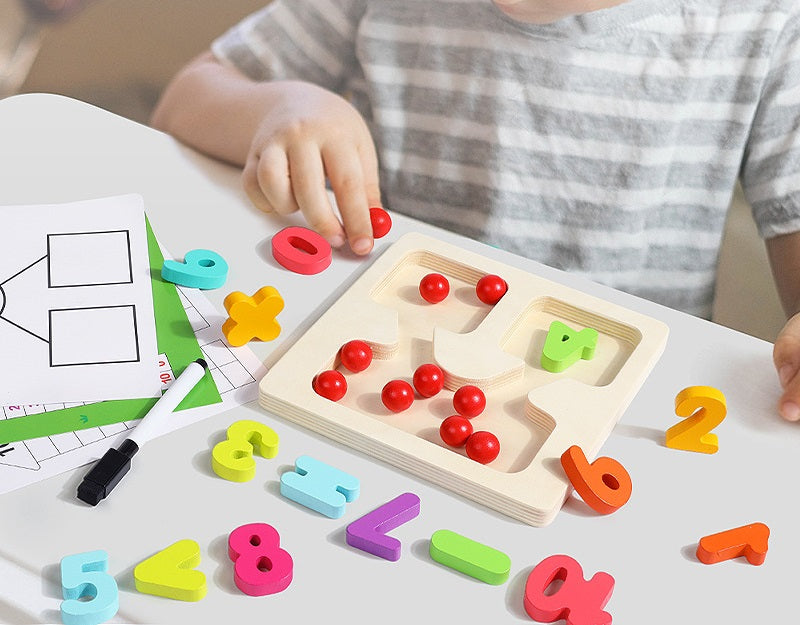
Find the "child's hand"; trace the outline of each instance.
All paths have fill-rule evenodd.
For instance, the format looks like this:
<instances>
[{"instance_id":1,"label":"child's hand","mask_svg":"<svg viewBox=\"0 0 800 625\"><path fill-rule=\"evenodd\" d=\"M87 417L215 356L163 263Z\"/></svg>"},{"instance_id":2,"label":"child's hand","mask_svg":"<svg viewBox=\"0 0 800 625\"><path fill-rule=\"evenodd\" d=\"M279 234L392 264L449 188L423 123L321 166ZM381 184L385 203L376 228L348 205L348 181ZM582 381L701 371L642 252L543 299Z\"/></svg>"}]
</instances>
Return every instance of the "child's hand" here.
<instances>
[{"instance_id":1,"label":"child's hand","mask_svg":"<svg viewBox=\"0 0 800 625\"><path fill-rule=\"evenodd\" d=\"M800 421L800 312L789 319L775 341L773 352L773 358L780 382L784 392L779 401L779 412L784 419L791 421Z\"/></svg>"},{"instance_id":2,"label":"child's hand","mask_svg":"<svg viewBox=\"0 0 800 625\"><path fill-rule=\"evenodd\" d=\"M261 210L285 215L301 210L310 227L319 233L336 248L347 242L356 254L367 254L373 247L373 235L368 208L380 205L377 160L375 147L365 121L349 103L337 95L309 83L286 82L279 101L261 121L251 143L243 174L244 187L251 201ZM326 193L325 180L330 181L343 223L339 222Z\"/></svg>"}]
</instances>

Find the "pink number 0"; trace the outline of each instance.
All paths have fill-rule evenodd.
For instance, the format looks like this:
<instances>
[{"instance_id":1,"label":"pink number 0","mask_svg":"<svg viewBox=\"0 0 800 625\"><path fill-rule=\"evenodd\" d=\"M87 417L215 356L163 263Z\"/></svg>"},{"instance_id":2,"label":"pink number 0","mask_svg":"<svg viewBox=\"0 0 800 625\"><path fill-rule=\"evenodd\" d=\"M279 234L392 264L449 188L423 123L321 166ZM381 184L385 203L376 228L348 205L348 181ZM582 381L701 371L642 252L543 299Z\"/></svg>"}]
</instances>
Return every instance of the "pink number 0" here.
<instances>
[{"instance_id":1,"label":"pink number 0","mask_svg":"<svg viewBox=\"0 0 800 625\"><path fill-rule=\"evenodd\" d=\"M330 244L319 234L307 228L299 226L286 227L274 235L272 239L272 253L277 262L286 268L299 274L310 275L316 274L324 270L332 263L332 252Z\"/></svg>"},{"instance_id":2,"label":"pink number 0","mask_svg":"<svg viewBox=\"0 0 800 625\"><path fill-rule=\"evenodd\" d=\"M254 523L241 526L230 532L228 543L228 556L234 563L234 580L238 588L247 595L258 596L278 593L286 589L291 584L293 573L293 561L291 555L279 547L280 537L277 531L270 525L263 523Z\"/></svg>"}]
</instances>

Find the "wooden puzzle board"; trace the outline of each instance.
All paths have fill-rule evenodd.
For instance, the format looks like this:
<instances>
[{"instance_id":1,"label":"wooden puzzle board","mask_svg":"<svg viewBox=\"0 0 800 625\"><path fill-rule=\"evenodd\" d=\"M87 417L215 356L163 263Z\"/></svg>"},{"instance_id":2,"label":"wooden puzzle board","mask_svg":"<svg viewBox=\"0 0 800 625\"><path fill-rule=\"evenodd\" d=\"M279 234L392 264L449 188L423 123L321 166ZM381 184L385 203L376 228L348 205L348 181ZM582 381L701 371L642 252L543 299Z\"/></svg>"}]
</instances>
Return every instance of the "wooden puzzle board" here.
<instances>
[{"instance_id":1,"label":"wooden puzzle board","mask_svg":"<svg viewBox=\"0 0 800 625\"><path fill-rule=\"evenodd\" d=\"M385 461L475 501L536 527L550 524L568 495L570 486L560 464L560 455L571 445L580 445L590 460L594 458L664 350L669 329L662 322L428 236L411 233L391 245L287 351L260 382L260 404L266 410ZM466 383L482 387L488 400L485 412L471 420L475 431L488 430L497 436L502 447L498 458L485 466L468 458L462 449L448 447L439 437L439 423L453 412L452 393ZM591 327L599 333L594 359L580 360L561 373L549 373L540 364L541 352L550 323L558 319L575 330ZM408 410L395 414L383 406L380 395L385 382L399 378L410 382L415 368L433 361L445 372L445 389L431 399L417 397ZM373 347L374 361L364 372L352 373L340 366L337 353L344 342L361 338ZM348 393L337 403L319 396L312 389L312 379L320 370L339 368L347 379ZM423 275L440 272L450 281L450 292L445 301L432 305L421 298L418 286ZM478 300L474 285L486 274L498 274L508 283L508 293L492 307Z\"/></svg>"}]
</instances>

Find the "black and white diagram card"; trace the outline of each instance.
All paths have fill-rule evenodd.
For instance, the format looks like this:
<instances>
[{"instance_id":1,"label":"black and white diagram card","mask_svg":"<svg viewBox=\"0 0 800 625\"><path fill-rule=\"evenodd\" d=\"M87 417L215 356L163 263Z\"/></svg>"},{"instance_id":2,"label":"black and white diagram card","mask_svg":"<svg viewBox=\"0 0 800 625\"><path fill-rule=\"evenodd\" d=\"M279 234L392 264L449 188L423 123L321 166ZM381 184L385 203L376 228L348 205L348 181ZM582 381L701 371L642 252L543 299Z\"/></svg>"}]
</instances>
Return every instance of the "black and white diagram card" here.
<instances>
[{"instance_id":1,"label":"black and white diagram card","mask_svg":"<svg viewBox=\"0 0 800 625\"><path fill-rule=\"evenodd\" d=\"M156 336L143 200L139 195L126 195L64 204L0 207L0 232L4 233L0 254L0 404L34 402L62 402L150 397L159 395Z\"/></svg>"}]
</instances>

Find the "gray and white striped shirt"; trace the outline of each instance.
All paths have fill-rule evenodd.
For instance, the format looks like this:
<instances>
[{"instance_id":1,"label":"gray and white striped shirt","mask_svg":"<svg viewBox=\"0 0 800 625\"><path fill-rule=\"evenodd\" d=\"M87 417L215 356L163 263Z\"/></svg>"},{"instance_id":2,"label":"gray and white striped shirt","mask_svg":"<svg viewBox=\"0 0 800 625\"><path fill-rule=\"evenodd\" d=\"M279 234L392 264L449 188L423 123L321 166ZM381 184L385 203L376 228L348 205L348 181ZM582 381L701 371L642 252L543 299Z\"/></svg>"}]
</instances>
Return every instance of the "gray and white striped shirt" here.
<instances>
[{"instance_id":1,"label":"gray and white striped shirt","mask_svg":"<svg viewBox=\"0 0 800 625\"><path fill-rule=\"evenodd\" d=\"M796 0L638 0L546 25L526 25L507 17L489 0L276 0L214 41L213 52L255 80L299 78L348 95L369 123L378 151L384 206L692 314L710 315L719 246L734 185L739 177L763 238L800 230L800 2Z\"/></svg>"}]
</instances>

